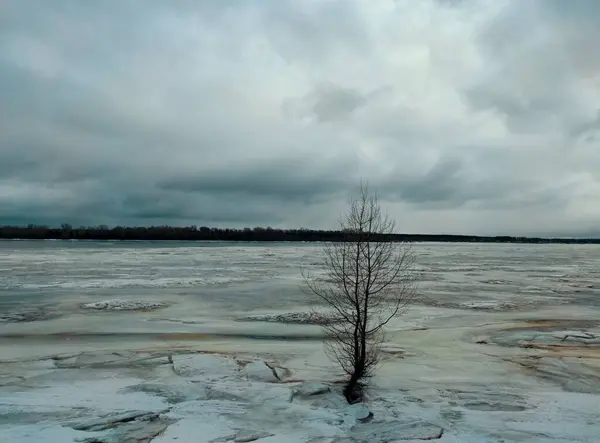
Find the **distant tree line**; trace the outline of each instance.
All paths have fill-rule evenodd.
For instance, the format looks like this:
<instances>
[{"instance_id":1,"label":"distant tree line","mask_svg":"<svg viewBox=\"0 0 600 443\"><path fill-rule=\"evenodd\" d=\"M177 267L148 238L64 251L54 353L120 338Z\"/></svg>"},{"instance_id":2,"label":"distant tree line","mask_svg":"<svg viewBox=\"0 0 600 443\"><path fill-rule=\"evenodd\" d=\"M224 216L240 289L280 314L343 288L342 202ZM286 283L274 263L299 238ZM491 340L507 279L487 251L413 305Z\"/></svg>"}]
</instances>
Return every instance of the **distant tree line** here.
<instances>
[{"instance_id":1,"label":"distant tree line","mask_svg":"<svg viewBox=\"0 0 600 443\"><path fill-rule=\"evenodd\" d=\"M183 227L164 226L132 227L117 226L112 228L105 225L90 227L74 227L65 223L58 228L32 224L25 226L0 226L0 239L27 239L102 240L148 240L167 241L171 240L188 241L248 241L271 242L321 242L348 240L348 233L334 230L292 229L277 229L269 227L258 227L237 229L193 226ZM531 237L496 236L408 234L382 234L374 237L376 241L451 242L519 243L565 243L576 244L591 243L600 244L600 239L549 238Z\"/></svg>"}]
</instances>

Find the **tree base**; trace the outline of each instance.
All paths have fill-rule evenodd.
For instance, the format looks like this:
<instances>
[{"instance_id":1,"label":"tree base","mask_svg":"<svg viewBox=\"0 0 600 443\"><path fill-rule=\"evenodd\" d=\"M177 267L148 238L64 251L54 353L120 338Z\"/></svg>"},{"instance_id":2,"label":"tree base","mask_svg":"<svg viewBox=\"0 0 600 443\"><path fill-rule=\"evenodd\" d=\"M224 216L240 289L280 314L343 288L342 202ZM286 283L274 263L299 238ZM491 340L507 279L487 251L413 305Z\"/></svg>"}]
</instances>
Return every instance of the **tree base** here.
<instances>
[{"instance_id":1,"label":"tree base","mask_svg":"<svg viewBox=\"0 0 600 443\"><path fill-rule=\"evenodd\" d=\"M348 403L351 404L362 402L364 398L364 385L357 383L349 383L345 388L343 393Z\"/></svg>"}]
</instances>

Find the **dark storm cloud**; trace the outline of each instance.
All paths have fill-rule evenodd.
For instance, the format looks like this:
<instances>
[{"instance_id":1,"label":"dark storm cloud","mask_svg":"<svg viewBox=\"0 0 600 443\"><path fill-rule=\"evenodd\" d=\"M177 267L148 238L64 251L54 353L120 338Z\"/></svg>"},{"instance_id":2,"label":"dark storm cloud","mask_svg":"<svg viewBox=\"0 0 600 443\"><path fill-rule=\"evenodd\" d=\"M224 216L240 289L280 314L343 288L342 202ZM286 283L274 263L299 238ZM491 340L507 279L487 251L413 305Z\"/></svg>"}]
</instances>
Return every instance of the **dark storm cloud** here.
<instances>
[{"instance_id":1,"label":"dark storm cloud","mask_svg":"<svg viewBox=\"0 0 600 443\"><path fill-rule=\"evenodd\" d=\"M589 232L600 217L600 165L599 146L600 60L596 50L600 9L596 1L531 1L370 1L363 0L322 2L237 0L226 3L211 1L31 1L5 0L0 6L0 223L147 224L151 223L298 226L330 227L335 224L347 196L361 179L369 181L404 231L499 233Z\"/></svg>"},{"instance_id":2,"label":"dark storm cloud","mask_svg":"<svg viewBox=\"0 0 600 443\"><path fill-rule=\"evenodd\" d=\"M242 168L213 170L197 176L179 177L170 179L159 185L162 190L172 190L190 193L204 193L212 195L233 194L240 194L248 196L263 196L285 200L309 201L342 192L354 184L341 177L335 176L336 170L310 170L321 168L317 163L297 159L297 161L270 163L252 168Z\"/></svg>"}]
</instances>

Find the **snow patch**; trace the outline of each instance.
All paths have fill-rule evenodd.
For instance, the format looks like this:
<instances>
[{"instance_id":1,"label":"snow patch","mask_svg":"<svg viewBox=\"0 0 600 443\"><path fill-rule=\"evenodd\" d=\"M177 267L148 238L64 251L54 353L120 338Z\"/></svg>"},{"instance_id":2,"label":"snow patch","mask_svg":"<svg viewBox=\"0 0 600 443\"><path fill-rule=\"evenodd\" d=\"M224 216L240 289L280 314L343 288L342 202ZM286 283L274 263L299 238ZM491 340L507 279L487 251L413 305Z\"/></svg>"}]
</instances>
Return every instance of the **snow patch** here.
<instances>
[{"instance_id":1,"label":"snow patch","mask_svg":"<svg viewBox=\"0 0 600 443\"><path fill-rule=\"evenodd\" d=\"M331 321L328 317L317 313L309 312L287 312L289 313L275 314L266 314L246 316L238 319L238 321L279 323L288 324L304 324L321 325L326 324Z\"/></svg>"},{"instance_id":2,"label":"snow patch","mask_svg":"<svg viewBox=\"0 0 600 443\"><path fill-rule=\"evenodd\" d=\"M152 301L136 300L111 299L107 300L82 304L81 309L87 309L109 311L120 311L153 310L166 307L166 303Z\"/></svg>"}]
</instances>

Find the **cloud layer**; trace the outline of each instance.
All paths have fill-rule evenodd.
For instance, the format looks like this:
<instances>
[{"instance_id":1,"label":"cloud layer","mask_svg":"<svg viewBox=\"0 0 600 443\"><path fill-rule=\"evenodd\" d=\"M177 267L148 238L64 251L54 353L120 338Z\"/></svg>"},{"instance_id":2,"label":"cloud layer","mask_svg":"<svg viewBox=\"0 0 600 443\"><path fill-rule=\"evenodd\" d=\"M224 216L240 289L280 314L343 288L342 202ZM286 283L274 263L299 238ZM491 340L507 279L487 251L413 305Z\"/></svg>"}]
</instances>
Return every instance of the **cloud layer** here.
<instances>
[{"instance_id":1,"label":"cloud layer","mask_svg":"<svg viewBox=\"0 0 600 443\"><path fill-rule=\"evenodd\" d=\"M596 46L600 38L600 4L594 0L470 1L342 0L127 1L82 2L77 0L37 1L3 0L0 11L0 223L143 224L305 227L334 227L347 198L361 179L368 181L403 232L550 235L600 235L600 59Z\"/></svg>"}]
</instances>

